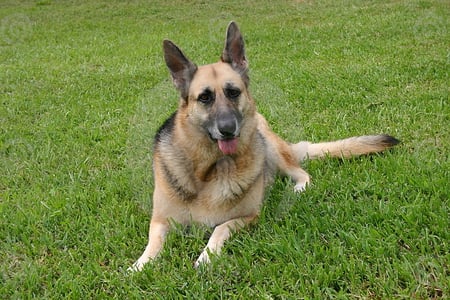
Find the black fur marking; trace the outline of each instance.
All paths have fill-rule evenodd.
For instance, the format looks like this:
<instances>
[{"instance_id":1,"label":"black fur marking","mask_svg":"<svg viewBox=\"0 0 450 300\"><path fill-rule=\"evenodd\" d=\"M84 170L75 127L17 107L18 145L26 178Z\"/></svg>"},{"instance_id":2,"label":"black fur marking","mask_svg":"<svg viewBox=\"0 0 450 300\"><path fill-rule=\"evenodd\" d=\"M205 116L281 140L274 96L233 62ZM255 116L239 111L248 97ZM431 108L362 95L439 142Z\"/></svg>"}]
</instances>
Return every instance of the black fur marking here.
<instances>
[{"instance_id":1,"label":"black fur marking","mask_svg":"<svg viewBox=\"0 0 450 300\"><path fill-rule=\"evenodd\" d=\"M229 99L233 101L236 101L239 97L241 94L241 90L237 87L232 84L232 83L228 83L225 85L224 92L225 96Z\"/></svg>"},{"instance_id":2,"label":"black fur marking","mask_svg":"<svg viewBox=\"0 0 450 300\"><path fill-rule=\"evenodd\" d=\"M183 184L181 184L176 176L172 173L164 162L161 162L161 165L164 172L165 177L167 180L172 190L179 196L182 201L186 201L187 202L191 201L196 197L196 193L190 191L184 188Z\"/></svg>"},{"instance_id":3,"label":"black fur marking","mask_svg":"<svg viewBox=\"0 0 450 300\"><path fill-rule=\"evenodd\" d=\"M400 143L401 141L389 135L382 135L382 139L381 142L387 146L390 147L394 146Z\"/></svg>"},{"instance_id":4,"label":"black fur marking","mask_svg":"<svg viewBox=\"0 0 450 300\"><path fill-rule=\"evenodd\" d=\"M177 112L174 112L163 124L158 130L155 136L154 141L155 146L161 142L164 136L170 136L170 135L174 128L175 124L175 119Z\"/></svg>"},{"instance_id":5,"label":"black fur marking","mask_svg":"<svg viewBox=\"0 0 450 300\"><path fill-rule=\"evenodd\" d=\"M180 183L178 179L171 171L167 165L165 164L163 159L161 159L161 166L165 177L173 191L184 201L191 201L196 195L195 193L188 190L184 188L183 184ZM164 146L157 150L161 142L170 143L170 138L175 127L175 119L177 114L177 110L168 118L158 130L155 136L154 141L154 151L163 151ZM159 155L164 156L163 152Z\"/></svg>"},{"instance_id":6,"label":"black fur marking","mask_svg":"<svg viewBox=\"0 0 450 300\"><path fill-rule=\"evenodd\" d=\"M213 103L215 99L215 94L211 89L207 88L198 96L197 101L198 101L206 105Z\"/></svg>"}]
</instances>

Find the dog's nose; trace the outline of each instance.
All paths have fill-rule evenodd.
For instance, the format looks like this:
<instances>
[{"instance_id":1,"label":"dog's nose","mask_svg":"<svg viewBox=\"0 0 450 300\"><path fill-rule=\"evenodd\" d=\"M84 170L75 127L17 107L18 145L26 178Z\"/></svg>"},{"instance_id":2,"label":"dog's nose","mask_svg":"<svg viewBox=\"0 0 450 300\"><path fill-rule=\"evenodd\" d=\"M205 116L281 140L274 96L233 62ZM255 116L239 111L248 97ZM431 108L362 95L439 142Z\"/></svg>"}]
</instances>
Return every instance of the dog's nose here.
<instances>
[{"instance_id":1,"label":"dog's nose","mask_svg":"<svg viewBox=\"0 0 450 300\"><path fill-rule=\"evenodd\" d=\"M225 117L219 118L217 121L217 126L220 133L224 138L231 138L235 137L237 126L236 118L233 116L227 116Z\"/></svg>"}]
</instances>

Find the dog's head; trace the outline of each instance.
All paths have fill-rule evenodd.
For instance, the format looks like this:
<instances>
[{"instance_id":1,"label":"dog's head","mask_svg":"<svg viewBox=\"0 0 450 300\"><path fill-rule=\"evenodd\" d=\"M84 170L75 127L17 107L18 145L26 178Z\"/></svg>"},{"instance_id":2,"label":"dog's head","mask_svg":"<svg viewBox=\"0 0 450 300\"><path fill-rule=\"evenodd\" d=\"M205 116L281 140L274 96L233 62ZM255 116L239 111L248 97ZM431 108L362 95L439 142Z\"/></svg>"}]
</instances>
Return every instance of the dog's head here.
<instances>
[{"instance_id":1,"label":"dog's head","mask_svg":"<svg viewBox=\"0 0 450 300\"><path fill-rule=\"evenodd\" d=\"M237 152L241 131L245 118L251 112L254 105L247 89L249 84L248 69L248 64L245 54L244 41L236 23L231 22L228 27L225 45L220 62L198 67L186 57L178 47L170 41L164 40L163 45L166 63L169 69L174 83L181 95L180 110L186 112L187 121L208 136L211 142L217 143L220 150L227 155Z\"/></svg>"}]
</instances>

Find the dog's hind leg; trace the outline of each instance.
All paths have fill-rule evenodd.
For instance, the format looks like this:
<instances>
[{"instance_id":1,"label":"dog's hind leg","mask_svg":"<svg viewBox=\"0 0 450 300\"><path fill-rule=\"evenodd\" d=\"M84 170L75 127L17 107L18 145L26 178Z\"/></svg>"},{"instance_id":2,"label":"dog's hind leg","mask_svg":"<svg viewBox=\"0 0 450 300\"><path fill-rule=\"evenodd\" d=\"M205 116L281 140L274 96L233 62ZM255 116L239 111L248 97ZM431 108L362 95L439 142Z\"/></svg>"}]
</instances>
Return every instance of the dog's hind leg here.
<instances>
[{"instance_id":1,"label":"dog's hind leg","mask_svg":"<svg viewBox=\"0 0 450 300\"><path fill-rule=\"evenodd\" d=\"M271 163L275 165L279 171L286 175L290 176L295 182L294 191L301 192L305 190L310 181L310 177L308 173L300 167L297 157L290 144L285 141L275 134L269 127L267 122L262 115L259 115L258 128L265 140L267 149L267 159L269 159Z\"/></svg>"},{"instance_id":2,"label":"dog's hind leg","mask_svg":"<svg viewBox=\"0 0 450 300\"><path fill-rule=\"evenodd\" d=\"M300 167L296 161L294 156L291 152L288 143L284 144L278 144L278 149L279 155L277 163L278 169L283 173L291 177L295 181L294 192L301 192L305 190L307 185L310 183L310 177L308 173Z\"/></svg>"},{"instance_id":3,"label":"dog's hind leg","mask_svg":"<svg viewBox=\"0 0 450 300\"><path fill-rule=\"evenodd\" d=\"M168 232L170 227L168 221L159 222L161 221L156 221L152 219L150 225L149 236L149 240L147 245L143 253L137 261L133 264L134 265L127 270L132 271L141 271L146 263L155 258L158 254L162 248L166 235Z\"/></svg>"}]
</instances>

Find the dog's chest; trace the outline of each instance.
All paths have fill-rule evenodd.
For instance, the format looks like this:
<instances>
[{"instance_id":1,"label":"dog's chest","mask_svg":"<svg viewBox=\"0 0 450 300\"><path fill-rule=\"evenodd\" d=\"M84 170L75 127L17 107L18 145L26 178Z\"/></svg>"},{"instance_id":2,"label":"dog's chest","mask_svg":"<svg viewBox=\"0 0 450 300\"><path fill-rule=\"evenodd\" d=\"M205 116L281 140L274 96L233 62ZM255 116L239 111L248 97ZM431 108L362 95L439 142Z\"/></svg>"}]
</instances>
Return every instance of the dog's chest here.
<instances>
[{"instance_id":1,"label":"dog's chest","mask_svg":"<svg viewBox=\"0 0 450 300\"><path fill-rule=\"evenodd\" d=\"M228 156L224 156L207 168L204 169L203 172L194 172L198 189L198 201L205 202L212 206L228 206L240 201L245 195L252 185L262 174L263 170L261 162L252 160L238 159Z\"/></svg>"},{"instance_id":2,"label":"dog's chest","mask_svg":"<svg viewBox=\"0 0 450 300\"><path fill-rule=\"evenodd\" d=\"M238 168L239 166L237 165L235 160L228 156L224 156L209 165L200 165L198 169L194 172L196 179L202 181L200 182L206 183L218 181L226 181L231 180L236 177Z\"/></svg>"}]
</instances>

